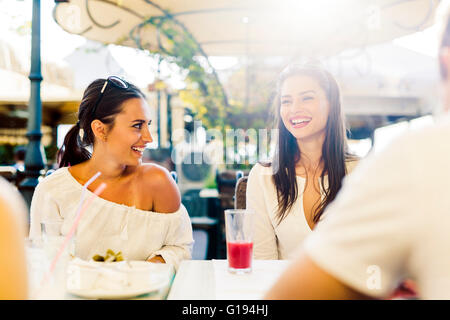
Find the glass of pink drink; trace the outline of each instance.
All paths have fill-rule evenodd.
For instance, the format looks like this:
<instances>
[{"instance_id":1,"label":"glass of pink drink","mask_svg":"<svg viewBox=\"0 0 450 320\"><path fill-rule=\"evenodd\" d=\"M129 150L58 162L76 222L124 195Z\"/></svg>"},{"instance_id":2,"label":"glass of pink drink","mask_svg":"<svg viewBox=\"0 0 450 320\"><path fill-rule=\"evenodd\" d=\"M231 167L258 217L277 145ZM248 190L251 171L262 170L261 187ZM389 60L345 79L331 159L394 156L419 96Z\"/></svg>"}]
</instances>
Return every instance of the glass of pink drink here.
<instances>
[{"instance_id":1,"label":"glass of pink drink","mask_svg":"<svg viewBox=\"0 0 450 320\"><path fill-rule=\"evenodd\" d=\"M226 238L227 246L227 250L228 270L233 273L246 273L251 272L252 268L253 244L253 215L250 211L243 209L231 209L225 211Z\"/></svg>"}]
</instances>

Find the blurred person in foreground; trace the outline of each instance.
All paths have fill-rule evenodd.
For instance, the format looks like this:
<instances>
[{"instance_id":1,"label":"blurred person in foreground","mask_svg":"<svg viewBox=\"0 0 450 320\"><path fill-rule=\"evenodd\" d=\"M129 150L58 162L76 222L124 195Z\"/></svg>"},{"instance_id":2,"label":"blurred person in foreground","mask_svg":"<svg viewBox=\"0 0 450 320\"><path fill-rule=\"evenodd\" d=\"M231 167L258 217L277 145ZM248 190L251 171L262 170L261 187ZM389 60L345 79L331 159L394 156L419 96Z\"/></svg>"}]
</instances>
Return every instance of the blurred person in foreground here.
<instances>
[{"instance_id":1,"label":"blurred person in foreground","mask_svg":"<svg viewBox=\"0 0 450 320\"><path fill-rule=\"evenodd\" d=\"M297 257L266 295L266 299L343 299L388 298L402 280L408 278L414 281L420 299L450 299L450 199L448 192L450 153L450 117L447 115L435 125L417 132L411 132L395 141L380 154L373 154L361 163L344 181L343 187L335 200L327 209L327 217L306 240ZM446 16L439 56L444 111L450 111L450 23L447 2L445 8Z\"/></svg>"},{"instance_id":2,"label":"blurred person in foreground","mask_svg":"<svg viewBox=\"0 0 450 320\"><path fill-rule=\"evenodd\" d=\"M0 300L11 299L27 299L27 278L25 254L25 245L24 241L26 234L26 224L25 222L27 209L23 200L15 188L14 188L5 180L0 177Z\"/></svg>"}]
</instances>

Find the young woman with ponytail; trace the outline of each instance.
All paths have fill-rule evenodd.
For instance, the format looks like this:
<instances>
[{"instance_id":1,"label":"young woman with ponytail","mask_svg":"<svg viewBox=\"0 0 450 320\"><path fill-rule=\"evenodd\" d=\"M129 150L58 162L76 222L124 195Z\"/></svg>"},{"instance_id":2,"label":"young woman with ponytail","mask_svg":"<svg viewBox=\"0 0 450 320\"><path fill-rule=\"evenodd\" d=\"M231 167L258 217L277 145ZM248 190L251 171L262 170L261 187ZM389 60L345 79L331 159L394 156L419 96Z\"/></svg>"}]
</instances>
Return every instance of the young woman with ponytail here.
<instances>
[{"instance_id":1,"label":"young woman with ponytail","mask_svg":"<svg viewBox=\"0 0 450 320\"><path fill-rule=\"evenodd\" d=\"M185 208L181 203L180 194L174 181L167 170L154 164L143 164L141 159L146 145L153 141L148 128L151 122L149 109L143 93L135 86L117 77L96 80L87 87L80 105L77 122L66 135L63 145L58 155L59 169L41 181L35 191L31 206L30 238L40 237L40 222L47 219L63 219L62 234L66 234L74 221L74 217L85 183L98 172L102 173L88 188L89 193L105 182L108 186L99 197L95 198L88 210L81 219L76 235L76 247L75 252L78 257L88 260L97 254L104 255L108 249L121 253L126 260L144 260L170 263L177 267L181 259L190 259L193 241L191 223Z\"/></svg>"},{"instance_id":2,"label":"young woman with ponytail","mask_svg":"<svg viewBox=\"0 0 450 320\"><path fill-rule=\"evenodd\" d=\"M341 108L339 88L335 79L325 70L312 64L288 66L279 76L275 101L276 120L279 131L275 154L270 164L258 163L250 171L247 187L247 208L254 211L256 215L254 242L254 258L259 259L290 259L299 245L319 222L325 209L333 200L341 187L344 176L351 171L358 161L348 153L345 127Z\"/></svg>"}]
</instances>

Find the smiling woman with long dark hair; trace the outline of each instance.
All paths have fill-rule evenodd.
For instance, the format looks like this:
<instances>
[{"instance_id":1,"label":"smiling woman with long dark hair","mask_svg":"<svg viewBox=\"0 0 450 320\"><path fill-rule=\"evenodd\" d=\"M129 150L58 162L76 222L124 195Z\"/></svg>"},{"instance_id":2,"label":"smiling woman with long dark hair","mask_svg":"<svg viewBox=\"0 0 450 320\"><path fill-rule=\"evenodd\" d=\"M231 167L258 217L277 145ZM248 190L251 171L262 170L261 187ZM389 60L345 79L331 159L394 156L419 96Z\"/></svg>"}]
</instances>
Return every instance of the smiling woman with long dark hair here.
<instances>
[{"instance_id":1,"label":"smiling woman with long dark hair","mask_svg":"<svg viewBox=\"0 0 450 320\"><path fill-rule=\"evenodd\" d=\"M78 121L67 134L59 154L59 169L41 181L35 191L31 206L31 217L30 238L40 237L40 222L47 219L64 221L60 231L64 236L69 231L74 221L79 201L83 194L83 185L98 172L102 173L87 189L92 192L102 183L106 183L107 187L100 196L95 198L81 220L77 230L75 254L81 258L88 260L97 255L104 255L108 249L122 253L125 259L169 263L177 266L181 259L190 259L193 241L191 223L186 210L181 203L180 194L175 182L166 169L154 164L142 164L142 156L147 144L152 142L149 127L151 123L150 110L143 93L135 86L117 77L110 77L93 81L85 91L78 113Z\"/></svg>"},{"instance_id":2,"label":"smiling woman with long dark hair","mask_svg":"<svg viewBox=\"0 0 450 320\"><path fill-rule=\"evenodd\" d=\"M323 211L333 200L341 187L343 178L356 164L356 158L348 153L345 127L338 84L330 73L316 65L294 65L287 68L280 74L277 85L277 93L275 98L276 120L279 131L275 154L270 164L257 163L252 169L249 176L247 191L247 208L254 211L257 215L255 224L254 255L256 259L288 259L296 248L322 218Z\"/></svg>"}]
</instances>

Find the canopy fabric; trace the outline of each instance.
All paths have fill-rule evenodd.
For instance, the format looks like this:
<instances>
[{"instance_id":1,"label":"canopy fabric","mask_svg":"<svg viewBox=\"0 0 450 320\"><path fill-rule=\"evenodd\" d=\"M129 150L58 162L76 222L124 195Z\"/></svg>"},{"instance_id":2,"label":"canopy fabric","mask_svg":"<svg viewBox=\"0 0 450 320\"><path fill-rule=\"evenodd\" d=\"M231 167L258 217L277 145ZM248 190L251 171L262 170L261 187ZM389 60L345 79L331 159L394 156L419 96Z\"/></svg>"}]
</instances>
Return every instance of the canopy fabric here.
<instances>
[{"instance_id":1,"label":"canopy fabric","mask_svg":"<svg viewBox=\"0 0 450 320\"><path fill-rule=\"evenodd\" d=\"M169 15L190 32L202 47L206 54L211 56L242 55L283 56L329 56L344 49L365 46L390 40L414 32L420 31L432 24L439 0L259 0L120 0L70 0L70 2L57 4L54 11L54 18L61 27L71 33L83 35L87 38L105 43L111 43L137 47L136 39L146 44L147 49L157 49L158 33L154 26L139 27L143 22L152 17Z\"/></svg>"},{"instance_id":2,"label":"canopy fabric","mask_svg":"<svg viewBox=\"0 0 450 320\"><path fill-rule=\"evenodd\" d=\"M30 59L29 54L25 54L15 47L14 44L0 40L0 104L9 103L13 104L20 103L28 103L30 91L30 81L28 77L30 69ZM53 63L42 63L42 72L44 80L42 83L42 102L70 101L79 101L82 93L73 89L73 72L69 67L60 65Z\"/></svg>"}]
</instances>

